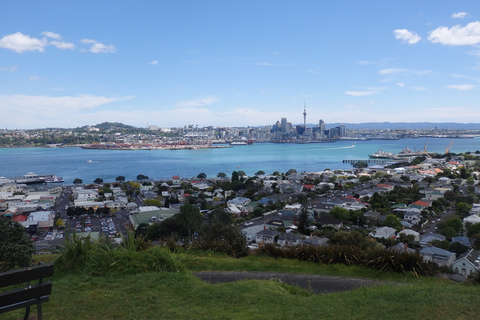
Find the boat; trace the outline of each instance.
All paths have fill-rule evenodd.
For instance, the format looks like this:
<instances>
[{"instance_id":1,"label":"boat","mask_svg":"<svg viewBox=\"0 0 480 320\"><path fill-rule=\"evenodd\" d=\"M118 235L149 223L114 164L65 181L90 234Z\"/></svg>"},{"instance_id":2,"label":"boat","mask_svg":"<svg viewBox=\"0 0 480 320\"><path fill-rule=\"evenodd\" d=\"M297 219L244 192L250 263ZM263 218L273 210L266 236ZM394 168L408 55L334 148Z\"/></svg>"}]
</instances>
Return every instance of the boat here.
<instances>
[{"instance_id":1,"label":"boat","mask_svg":"<svg viewBox=\"0 0 480 320\"><path fill-rule=\"evenodd\" d=\"M230 145L239 146L244 145L248 145L248 143L244 141L234 141L230 143Z\"/></svg>"},{"instance_id":2,"label":"boat","mask_svg":"<svg viewBox=\"0 0 480 320\"><path fill-rule=\"evenodd\" d=\"M369 158L378 159L390 159L395 157L396 155L393 153L389 152L379 149L378 151L373 154L369 155Z\"/></svg>"},{"instance_id":3,"label":"boat","mask_svg":"<svg viewBox=\"0 0 480 320\"><path fill-rule=\"evenodd\" d=\"M49 178L48 178L44 181L47 183L63 183L64 181L65 180L61 177L54 176Z\"/></svg>"},{"instance_id":4,"label":"boat","mask_svg":"<svg viewBox=\"0 0 480 320\"><path fill-rule=\"evenodd\" d=\"M87 160L86 163L92 163L94 161L90 160Z\"/></svg>"}]
</instances>

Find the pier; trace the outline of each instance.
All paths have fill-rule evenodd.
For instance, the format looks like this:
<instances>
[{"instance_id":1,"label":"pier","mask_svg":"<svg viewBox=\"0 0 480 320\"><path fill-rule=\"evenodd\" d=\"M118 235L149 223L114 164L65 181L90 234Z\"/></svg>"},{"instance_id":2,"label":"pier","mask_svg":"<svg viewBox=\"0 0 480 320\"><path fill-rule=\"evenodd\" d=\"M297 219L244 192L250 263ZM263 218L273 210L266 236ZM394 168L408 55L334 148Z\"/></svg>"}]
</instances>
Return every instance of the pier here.
<instances>
[{"instance_id":1,"label":"pier","mask_svg":"<svg viewBox=\"0 0 480 320\"><path fill-rule=\"evenodd\" d=\"M364 162L368 164L384 163L389 162L398 162L398 160L392 159L383 159L378 158L380 159L371 159L353 160L344 160L341 162L346 163L354 164L358 162Z\"/></svg>"}]
</instances>

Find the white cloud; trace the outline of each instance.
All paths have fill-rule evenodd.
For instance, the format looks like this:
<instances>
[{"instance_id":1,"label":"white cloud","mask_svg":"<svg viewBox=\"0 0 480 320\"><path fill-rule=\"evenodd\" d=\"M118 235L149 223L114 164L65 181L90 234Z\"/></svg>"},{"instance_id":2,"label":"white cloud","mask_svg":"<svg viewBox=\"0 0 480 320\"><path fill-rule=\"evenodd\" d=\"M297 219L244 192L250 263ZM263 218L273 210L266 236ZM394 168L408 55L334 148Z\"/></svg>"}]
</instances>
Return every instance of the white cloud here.
<instances>
[{"instance_id":1,"label":"white cloud","mask_svg":"<svg viewBox=\"0 0 480 320\"><path fill-rule=\"evenodd\" d=\"M474 45L480 43L480 21L475 21L477 22L472 22L463 27L456 25L450 28L446 27L440 27L430 32L429 35L428 40L434 43L439 43L445 45Z\"/></svg>"},{"instance_id":2,"label":"white cloud","mask_svg":"<svg viewBox=\"0 0 480 320\"><path fill-rule=\"evenodd\" d=\"M61 36L58 34L52 32L46 31L41 33L43 34L42 35L46 36L46 37L58 40L61 39Z\"/></svg>"},{"instance_id":3,"label":"white cloud","mask_svg":"<svg viewBox=\"0 0 480 320\"><path fill-rule=\"evenodd\" d=\"M75 45L72 43L68 43L63 41L59 41L53 40L55 41L50 41L49 44L54 46L60 49L64 50L71 49L71 50L75 48Z\"/></svg>"},{"instance_id":4,"label":"white cloud","mask_svg":"<svg viewBox=\"0 0 480 320\"><path fill-rule=\"evenodd\" d=\"M19 32L13 34L7 35L0 39L0 48L8 49L14 51L18 53L22 53L26 51L38 51L43 52L47 42L45 38L41 39L35 38L30 37L29 35L25 35Z\"/></svg>"},{"instance_id":5,"label":"white cloud","mask_svg":"<svg viewBox=\"0 0 480 320\"><path fill-rule=\"evenodd\" d=\"M421 37L417 34L406 29L396 29L395 31L394 29L395 38L400 40L408 42L410 44L414 44L420 41L421 39Z\"/></svg>"},{"instance_id":6,"label":"white cloud","mask_svg":"<svg viewBox=\"0 0 480 320\"><path fill-rule=\"evenodd\" d=\"M180 107L200 107L205 106L216 102L219 100L215 97L203 97L205 98L201 98L192 100L181 101L176 104Z\"/></svg>"},{"instance_id":7,"label":"white cloud","mask_svg":"<svg viewBox=\"0 0 480 320\"><path fill-rule=\"evenodd\" d=\"M360 97L364 96L368 96L377 94L386 89L384 88L368 88L367 90L355 91L345 91L345 94L352 96Z\"/></svg>"},{"instance_id":8,"label":"white cloud","mask_svg":"<svg viewBox=\"0 0 480 320\"><path fill-rule=\"evenodd\" d=\"M401 88L402 88L406 85L403 83L397 83L396 85Z\"/></svg>"},{"instance_id":9,"label":"white cloud","mask_svg":"<svg viewBox=\"0 0 480 320\"><path fill-rule=\"evenodd\" d=\"M452 18L462 19L470 15L468 14L470 13L464 12L457 12L459 13L454 13L452 14Z\"/></svg>"},{"instance_id":10,"label":"white cloud","mask_svg":"<svg viewBox=\"0 0 480 320\"><path fill-rule=\"evenodd\" d=\"M447 88L453 89L461 91L466 91L471 90L475 88L475 86L471 84L463 84L459 85L448 85Z\"/></svg>"},{"instance_id":11,"label":"white cloud","mask_svg":"<svg viewBox=\"0 0 480 320\"><path fill-rule=\"evenodd\" d=\"M410 88L415 91L423 91L427 89L425 87L415 86Z\"/></svg>"},{"instance_id":12,"label":"white cloud","mask_svg":"<svg viewBox=\"0 0 480 320\"><path fill-rule=\"evenodd\" d=\"M85 39L81 40L82 43L91 45L89 49L90 52L95 53L115 53L116 49L114 45L108 45L108 46L95 40L89 39Z\"/></svg>"},{"instance_id":13,"label":"white cloud","mask_svg":"<svg viewBox=\"0 0 480 320\"><path fill-rule=\"evenodd\" d=\"M0 122L1 127L35 128L51 126L58 127L63 127L80 126L89 123L98 123L97 120L112 121L105 117L100 119L99 115L103 112L100 107L111 103L125 101L135 98L131 96L108 97L89 95L50 97L52 96L7 95L0 95L0 112L2 115ZM4 120L8 118L8 122ZM114 117L109 118L114 120Z\"/></svg>"},{"instance_id":14,"label":"white cloud","mask_svg":"<svg viewBox=\"0 0 480 320\"><path fill-rule=\"evenodd\" d=\"M29 80L34 81L45 81L45 78L43 78L36 76L31 76L30 75Z\"/></svg>"},{"instance_id":15,"label":"white cloud","mask_svg":"<svg viewBox=\"0 0 480 320\"><path fill-rule=\"evenodd\" d=\"M159 62L156 60L152 61L148 64L154 65L158 65Z\"/></svg>"},{"instance_id":16,"label":"white cloud","mask_svg":"<svg viewBox=\"0 0 480 320\"><path fill-rule=\"evenodd\" d=\"M407 69L395 68L389 68L387 69L383 69L379 71L379 74L382 75L386 75L399 74L404 73L408 71Z\"/></svg>"},{"instance_id":17,"label":"white cloud","mask_svg":"<svg viewBox=\"0 0 480 320\"><path fill-rule=\"evenodd\" d=\"M8 67L0 67L0 72L16 72L18 71L18 67L16 66L10 66Z\"/></svg>"},{"instance_id":18,"label":"white cloud","mask_svg":"<svg viewBox=\"0 0 480 320\"><path fill-rule=\"evenodd\" d=\"M379 71L379 74L382 75L396 75L400 74L407 75L424 75L429 73L431 71L423 70L415 70L399 68L386 68L388 69L383 69Z\"/></svg>"}]
</instances>

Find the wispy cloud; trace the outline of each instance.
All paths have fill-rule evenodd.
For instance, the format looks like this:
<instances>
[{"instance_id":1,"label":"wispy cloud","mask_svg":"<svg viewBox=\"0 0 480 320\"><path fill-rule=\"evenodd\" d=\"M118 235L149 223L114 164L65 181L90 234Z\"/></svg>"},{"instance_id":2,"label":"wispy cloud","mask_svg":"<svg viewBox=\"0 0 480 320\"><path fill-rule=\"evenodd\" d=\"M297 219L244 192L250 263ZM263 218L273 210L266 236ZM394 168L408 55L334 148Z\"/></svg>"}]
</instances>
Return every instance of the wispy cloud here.
<instances>
[{"instance_id":1,"label":"wispy cloud","mask_svg":"<svg viewBox=\"0 0 480 320\"><path fill-rule=\"evenodd\" d=\"M345 94L350 96L359 97L372 96L378 94L382 91L386 89L384 88L368 88L365 90L349 91L345 91Z\"/></svg>"},{"instance_id":2,"label":"wispy cloud","mask_svg":"<svg viewBox=\"0 0 480 320\"><path fill-rule=\"evenodd\" d=\"M414 44L418 43L421 39L421 37L417 34L406 29L395 29L394 32L395 38L406 42L410 44Z\"/></svg>"},{"instance_id":3,"label":"wispy cloud","mask_svg":"<svg viewBox=\"0 0 480 320\"><path fill-rule=\"evenodd\" d=\"M8 67L0 67L0 72L16 72L18 71L18 67L16 66L10 66Z\"/></svg>"},{"instance_id":4,"label":"wispy cloud","mask_svg":"<svg viewBox=\"0 0 480 320\"><path fill-rule=\"evenodd\" d=\"M475 85L469 84L462 84L458 85L448 85L447 88L453 89L461 91L466 91L471 90L475 88Z\"/></svg>"},{"instance_id":5,"label":"wispy cloud","mask_svg":"<svg viewBox=\"0 0 480 320\"><path fill-rule=\"evenodd\" d=\"M82 43L90 45L90 48L87 50L93 53L115 53L116 49L114 45L106 45L95 40L91 39L82 39L81 41Z\"/></svg>"},{"instance_id":6,"label":"wispy cloud","mask_svg":"<svg viewBox=\"0 0 480 320\"><path fill-rule=\"evenodd\" d=\"M383 69L378 72L381 75L397 75L401 74L406 75L424 75L430 73L430 71L426 70L416 70L400 68L385 68L387 69Z\"/></svg>"},{"instance_id":7,"label":"wispy cloud","mask_svg":"<svg viewBox=\"0 0 480 320\"><path fill-rule=\"evenodd\" d=\"M158 65L159 62L156 60L151 61L149 64L154 65Z\"/></svg>"},{"instance_id":8,"label":"wispy cloud","mask_svg":"<svg viewBox=\"0 0 480 320\"><path fill-rule=\"evenodd\" d=\"M468 14L470 13L464 12L457 12L459 13L454 13L452 14L452 18L457 19L462 19L470 15Z\"/></svg>"},{"instance_id":9,"label":"wispy cloud","mask_svg":"<svg viewBox=\"0 0 480 320\"><path fill-rule=\"evenodd\" d=\"M181 101L177 103L177 106L182 107L201 107L212 104L218 101L218 98L211 96L207 97L197 99Z\"/></svg>"},{"instance_id":10,"label":"wispy cloud","mask_svg":"<svg viewBox=\"0 0 480 320\"><path fill-rule=\"evenodd\" d=\"M40 77L36 76L30 76L29 79L31 81L45 81L45 78Z\"/></svg>"},{"instance_id":11,"label":"wispy cloud","mask_svg":"<svg viewBox=\"0 0 480 320\"><path fill-rule=\"evenodd\" d=\"M352 96L360 97L365 96L369 96L378 94L381 90L366 90L364 91L345 91L345 94Z\"/></svg>"},{"instance_id":12,"label":"wispy cloud","mask_svg":"<svg viewBox=\"0 0 480 320\"><path fill-rule=\"evenodd\" d=\"M446 27L440 27L434 30L429 33L428 40L433 43L439 43L443 45L451 45L455 46L466 45L474 45L480 43L480 21L475 21L477 22L472 22L463 27L459 25L456 25L450 28Z\"/></svg>"}]
</instances>

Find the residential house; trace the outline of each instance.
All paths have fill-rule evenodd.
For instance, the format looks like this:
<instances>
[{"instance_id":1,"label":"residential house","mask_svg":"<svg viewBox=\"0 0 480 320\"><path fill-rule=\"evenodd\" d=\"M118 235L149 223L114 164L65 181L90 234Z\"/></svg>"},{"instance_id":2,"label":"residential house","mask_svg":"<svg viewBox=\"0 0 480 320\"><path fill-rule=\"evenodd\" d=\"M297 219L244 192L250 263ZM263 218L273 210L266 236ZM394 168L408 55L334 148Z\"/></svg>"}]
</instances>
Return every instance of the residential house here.
<instances>
[{"instance_id":1,"label":"residential house","mask_svg":"<svg viewBox=\"0 0 480 320\"><path fill-rule=\"evenodd\" d=\"M453 262L452 267L455 273L466 276L470 276L476 272L480 272L480 251L471 249L467 252L461 255L458 259Z\"/></svg>"},{"instance_id":2,"label":"residential house","mask_svg":"<svg viewBox=\"0 0 480 320\"><path fill-rule=\"evenodd\" d=\"M457 242L464 246L468 248L471 248L472 246L470 242L468 237L464 236L456 236L458 237L454 237L450 243L452 244Z\"/></svg>"},{"instance_id":3,"label":"residential house","mask_svg":"<svg viewBox=\"0 0 480 320\"><path fill-rule=\"evenodd\" d=\"M302 244L302 240L301 235L295 233L287 232L289 233L285 233L279 236L277 241L280 246L293 246Z\"/></svg>"},{"instance_id":4,"label":"residential house","mask_svg":"<svg viewBox=\"0 0 480 320\"><path fill-rule=\"evenodd\" d=\"M265 229L265 226L263 225L253 225L255 226L248 227L241 230L241 233L245 236L247 243L255 242L257 233Z\"/></svg>"},{"instance_id":5,"label":"residential house","mask_svg":"<svg viewBox=\"0 0 480 320\"><path fill-rule=\"evenodd\" d=\"M456 256L456 254L452 252L439 248L432 246L427 246L420 250L420 253L425 261L435 263L440 266L445 266L450 267L454 263Z\"/></svg>"},{"instance_id":6,"label":"residential house","mask_svg":"<svg viewBox=\"0 0 480 320\"><path fill-rule=\"evenodd\" d=\"M343 227L343 222L340 220L339 219L324 215L323 215L316 217L316 222L320 223L323 227L328 226L328 227L332 227L338 230L339 229L342 227Z\"/></svg>"},{"instance_id":7,"label":"residential house","mask_svg":"<svg viewBox=\"0 0 480 320\"><path fill-rule=\"evenodd\" d=\"M265 243L266 244L268 243L273 244L276 242L275 239L275 237L282 235L281 234L279 231L267 229L264 229L257 233L255 239L257 244Z\"/></svg>"},{"instance_id":8,"label":"residential house","mask_svg":"<svg viewBox=\"0 0 480 320\"><path fill-rule=\"evenodd\" d=\"M324 237L311 236L307 236L302 242L303 242L303 245L309 245L318 246L327 245L329 240L328 238Z\"/></svg>"},{"instance_id":9,"label":"residential house","mask_svg":"<svg viewBox=\"0 0 480 320\"><path fill-rule=\"evenodd\" d=\"M435 233L431 233L425 236L420 239L419 243L421 247L426 247L431 241L436 240L442 241L446 239L446 237L440 234Z\"/></svg>"},{"instance_id":10,"label":"residential house","mask_svg":"<svg viewBox=\"0 0 480 320\"><path fill-rule=\"evenodd\" d=\"M395 229L390 227L384 226L385 227L381 227L377 228L371 232L370 231L369 236L376 238L395 238L396 231Z\"/></svg>"},{"instance_id":11,"label":"residential house","mask_svg":"<svg viewBox=\"0 0 480 320\"><path fill-rule=\"evenodd\" d=\"M397 234L397 238L400 238L401 233L402 234L407 235L405 236L412 235L414 237L414 241L419 242L420 240L420 233L417 232L411 229L404 229Z\"/></svg>"}]
</instances>

